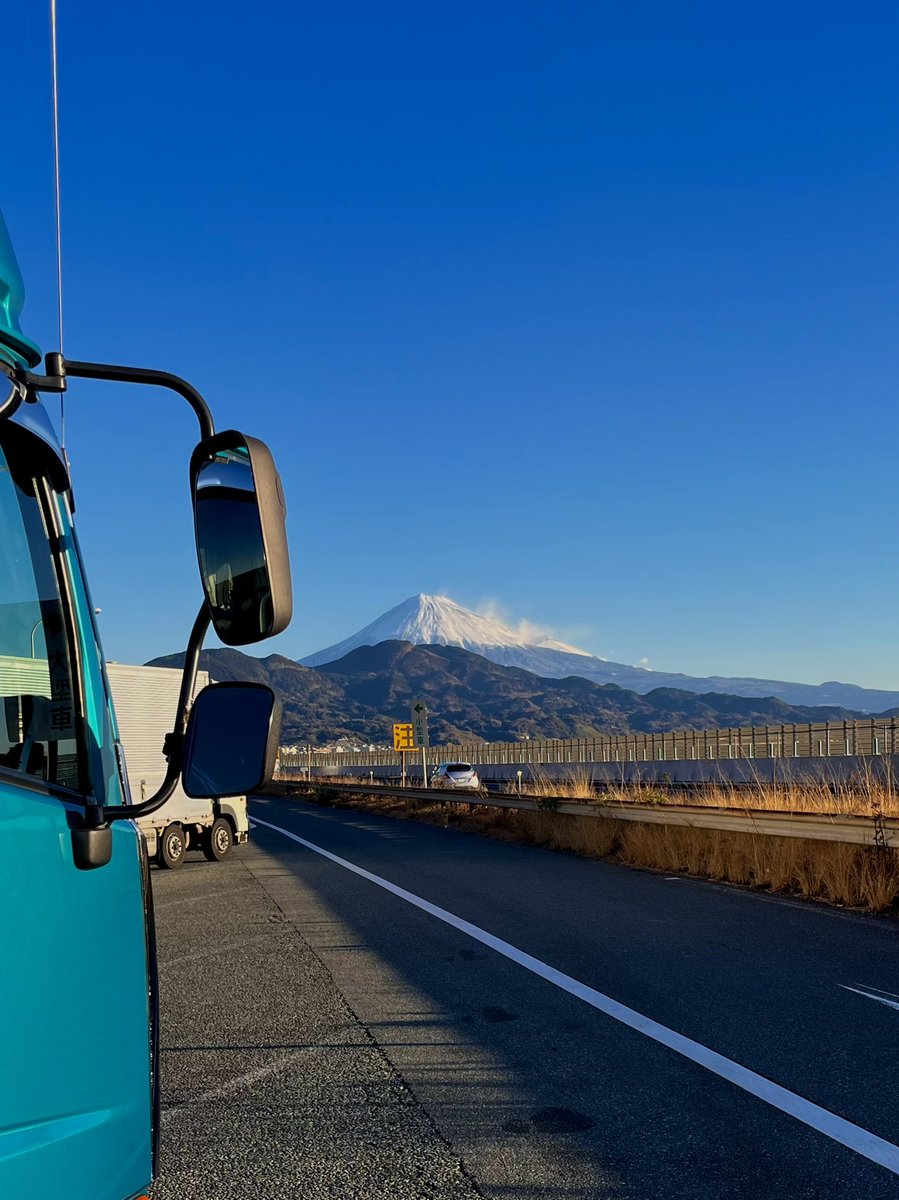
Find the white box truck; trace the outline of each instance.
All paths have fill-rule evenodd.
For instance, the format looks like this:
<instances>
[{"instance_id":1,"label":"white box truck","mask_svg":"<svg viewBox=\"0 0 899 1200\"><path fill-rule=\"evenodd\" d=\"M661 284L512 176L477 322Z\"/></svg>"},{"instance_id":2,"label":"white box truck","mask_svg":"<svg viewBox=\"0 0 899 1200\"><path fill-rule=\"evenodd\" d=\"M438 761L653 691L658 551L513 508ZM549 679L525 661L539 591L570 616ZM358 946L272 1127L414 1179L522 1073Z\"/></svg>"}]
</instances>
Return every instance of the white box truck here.
<instances>
[{"instance_id":1,"label":"white box truck","mask_svg":"<svg viewBox=\"0 0 899 1200\"><path fill-rule=\"evenodd\" d=\"M132 798L138 803L154 795L165 778L167 762L162 751L165 737L173 729L182 675L177 669L107 663L107 669ZM137 823L147 840L149 855L162 867L172 868L182 865L187 849L201 849L209 861L221 861L228 855L233 844L246 842L248 837L247 801L245 795L216 800L188 798L179 783L170 799L152 814L138 819ZM194 696L210 682L207 672L199 671Z\"/></svg>"}]
</instances>

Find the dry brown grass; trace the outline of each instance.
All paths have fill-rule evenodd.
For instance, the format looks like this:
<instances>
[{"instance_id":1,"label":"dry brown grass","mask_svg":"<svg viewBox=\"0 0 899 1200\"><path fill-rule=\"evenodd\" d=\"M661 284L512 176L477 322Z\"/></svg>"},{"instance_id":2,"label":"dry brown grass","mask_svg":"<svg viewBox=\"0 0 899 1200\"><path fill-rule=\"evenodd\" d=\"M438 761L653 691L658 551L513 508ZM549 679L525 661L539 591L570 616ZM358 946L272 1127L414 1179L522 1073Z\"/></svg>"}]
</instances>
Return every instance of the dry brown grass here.
<instances>
[{"instance_id":1,"label":"dry brown grass","mask_svg":"<svg viewBox=\"0 0 899 1200\"><path fill-rule=\"evenodd\" d=\"M880 912L895 906L899 894L899 856L895 851L829 842L724 831L622 822L601 818L515 811L511 829L522 842L618 861L627 865L728 882Z\"/></svg>"},{"instance_id":2,"label":"dry brown grass","mask_svg":"<svg viewBox=\"0 0 899 1200\"><path fill-rule=\"evenodd\" d=\"M598 794L594 787L589 766L574 766L562 776L554 776L538 769L533 778L523 781L522 792L526 796L552 800L588 800L617 803L685 804L752 810L806 812L835 815L899 816L899 795L888 782L879 778L870 770L858 773L850 781L796 783L792 782L765 782L759 778L749 787L723 782L690 789L675 790L647 783L612 785ZM508 794L518 793L517 782L508 782L502 790Z\"/></svg>"},{"instance_id":3,"label":"dry brown grass","mask_svg":"<svg viewBox=\"0 0 899 1200\"><path fill-rule=\"evenodd\" d=\"M845 815L873 816L879 813L886 816L899 815L899 796L888 783L876 778L869 772L848 782L824 783L766 783L761 781L750 787L739 787L729 783L711 784L687 791L674 792L647 785L637 785L611 788L602 794L601 800L628 803L668 803L713 806L738 809Z\"/></svg>"},{"instance_id":4,"label":"dry brown grass","mask_svg":"<svg viewBox=\"0 0 899 1200\"><path fill-rule=\"evenodd\" d=\"M483 806L453 797L435 803L415 801L396 794L376 796L358 794L341 800L341 806L360 808L403 819L416 819L461 829L500 839L615 861L630 866L721 881L878 912L896 907L899 896L899 856L895 851L821 841L620 821L599 816L570 816L547 811L534 812ZM744 796L739 807L764 807Z\"/></svg>"},{"instance_id":5,"label":"dry brown grass","mask_svg":"<svg viewBox=\"0 0 899 1200\"><path fill-rule=\"evenodd\" d=\"M523 783L522 789L528 796L560 800L592 800L596 798L596 792L592 780L592 773L587 765L571 767L563 776L554 776L536 768L532 777ZM511 793L517 791L517 784L507 785L505 790Z\"/></svg>"}]
</instances>

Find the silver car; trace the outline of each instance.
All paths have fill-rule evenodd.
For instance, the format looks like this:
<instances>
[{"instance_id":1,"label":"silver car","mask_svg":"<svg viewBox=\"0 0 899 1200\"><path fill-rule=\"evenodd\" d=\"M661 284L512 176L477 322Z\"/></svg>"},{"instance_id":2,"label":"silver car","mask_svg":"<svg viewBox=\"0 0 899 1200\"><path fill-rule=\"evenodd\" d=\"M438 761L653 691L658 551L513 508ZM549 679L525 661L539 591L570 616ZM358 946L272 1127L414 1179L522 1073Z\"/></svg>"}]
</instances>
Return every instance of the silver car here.
<instances>
[{"instance_id":1,"label":"silver car","mask_svg":"<svg viewBox=\"0 0 899 1200\"><path fill-rule=\"evenodd\" d=\"M479 791L481 786L479 776L471 764L456 762L438 764L431 777L430 786L436 788L442 787L474 791Z\"/></svg>"}]
</instances>

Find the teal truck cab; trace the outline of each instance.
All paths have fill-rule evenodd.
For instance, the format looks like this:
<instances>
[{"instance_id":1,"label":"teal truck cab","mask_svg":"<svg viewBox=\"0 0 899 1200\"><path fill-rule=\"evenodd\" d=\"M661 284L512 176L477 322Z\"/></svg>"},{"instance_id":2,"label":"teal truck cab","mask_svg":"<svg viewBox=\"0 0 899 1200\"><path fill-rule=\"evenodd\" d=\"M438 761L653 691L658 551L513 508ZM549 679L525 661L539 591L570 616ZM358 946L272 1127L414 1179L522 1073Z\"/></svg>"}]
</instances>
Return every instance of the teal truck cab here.
<instances>
[{"instance_id":1,"label":"teal truck cab","mask_svg":"<svg viewBox=\"0 0 899 1200\"><path fill-rule=\"evenodd\" d=\"M255 643L287 627L292 610L282 491L265 446L234 431L215 435L209 410L190 384L164 373L65 360L60 354L46 356L44 374L36 374L41 352L20 330L21 278L0 216L0 906L0 1196L10 1200L132 1200L147 1193L154 1172L158 1129L158 1029L154 932L146 847L134 819L164 803L179 782L189 796L200 798L249 793L263 784L272 771L281 715L271 691L254 685L210 685L190 704L200 649L210 622L229 646ZM176 721L166 741L167 775L156 795L132 804L98 636L74 527L69 470L39 396L63 390L77 376L170 387L190 401L200 421L201 439L189 463L203 599L189 640Z\"/></svg>"}]
</instances>

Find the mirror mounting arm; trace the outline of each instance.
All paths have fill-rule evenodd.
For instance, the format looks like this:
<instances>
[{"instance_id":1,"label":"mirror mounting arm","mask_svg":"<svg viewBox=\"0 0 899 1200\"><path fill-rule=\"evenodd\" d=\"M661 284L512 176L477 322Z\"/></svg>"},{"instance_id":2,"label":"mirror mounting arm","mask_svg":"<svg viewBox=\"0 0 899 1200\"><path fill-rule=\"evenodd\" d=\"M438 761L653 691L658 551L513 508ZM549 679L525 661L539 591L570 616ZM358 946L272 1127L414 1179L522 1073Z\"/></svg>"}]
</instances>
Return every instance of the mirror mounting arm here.
<instances>
[{"instance_id":1,"label":"mirror mounting arm","mask_svg":"<svg viewBox=\"0 0 899 1200\"><path fill-rule=\"evenodd\" d=\"M164 371L67 359L60 353L50 353L45 357L46 375L37 375L22 371L21 377L37 392L65 392L68 376L116 382L132 383L163 387L176 392L188 401L198 419L202 440L214 436L215 430L211 412L205 400L193 385L177 375Z\"/></svg>"},{"instance_id":2,"label":"mirror mounting arm","mask_svg":"<svg viewBox=\"0 0 899 1200\"><path fill-rule=\"evenodd\" d=\"M208 604L204 601L198 613L191 631L186 652L174 729L165 739L165 752L169 760L165 778L159 790L154 795L138 804L105 808L102 815L106 822L123 819L137 819L155 812L170 798L178 782L182 771L184 738L189 710L195 686L203 642L210 623Z\"/></svg>"}]
</instances>

